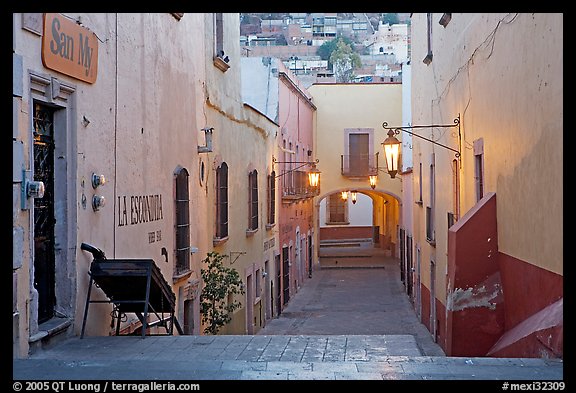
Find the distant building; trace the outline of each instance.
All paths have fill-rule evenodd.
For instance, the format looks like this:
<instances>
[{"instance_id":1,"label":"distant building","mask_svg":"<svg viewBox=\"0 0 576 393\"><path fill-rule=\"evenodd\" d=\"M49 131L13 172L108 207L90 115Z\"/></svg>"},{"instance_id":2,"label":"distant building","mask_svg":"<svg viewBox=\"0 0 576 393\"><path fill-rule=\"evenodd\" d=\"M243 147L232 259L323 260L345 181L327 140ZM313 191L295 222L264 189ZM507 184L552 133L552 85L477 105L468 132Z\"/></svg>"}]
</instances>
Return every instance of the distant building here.
<instances>
[{"instance_id":1,"label":"distant building","mask_svg":"<svg viewBox=\"0 0 576 393\"><path fill-rule=\"evenodd\" d=\"M394 55L394 62L398 64L406 62L408 59L409 29L407 24L397 24L391 25L380 23L377 31L364 42L371 55Z\"/></svg>"}]
</instances>

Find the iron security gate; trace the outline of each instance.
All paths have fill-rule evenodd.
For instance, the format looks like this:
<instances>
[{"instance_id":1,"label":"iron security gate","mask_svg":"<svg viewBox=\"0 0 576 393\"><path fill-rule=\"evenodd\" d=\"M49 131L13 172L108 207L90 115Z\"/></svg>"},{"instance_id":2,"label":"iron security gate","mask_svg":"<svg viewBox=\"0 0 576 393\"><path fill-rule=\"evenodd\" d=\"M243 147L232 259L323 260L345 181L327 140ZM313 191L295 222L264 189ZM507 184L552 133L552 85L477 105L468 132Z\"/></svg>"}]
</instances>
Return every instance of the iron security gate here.
<instances>
[{"instance_id":1,"label":"iron security gate","mask_svg":"<svg viewBox=\"0 0 576 393\"><path fill-rule=\"evenodd\" d=\"M43 182L45 186L44 198L34 198L34 286L38 293L38 323L42 323L50 319L54 314L55 300L55 265L54 242L54 227L55 223L54 214L54 109L46 105L36 102L33 109L33 131L34 143L33 147L34 161L34 180Z\"/></svg>"}]
</instances>

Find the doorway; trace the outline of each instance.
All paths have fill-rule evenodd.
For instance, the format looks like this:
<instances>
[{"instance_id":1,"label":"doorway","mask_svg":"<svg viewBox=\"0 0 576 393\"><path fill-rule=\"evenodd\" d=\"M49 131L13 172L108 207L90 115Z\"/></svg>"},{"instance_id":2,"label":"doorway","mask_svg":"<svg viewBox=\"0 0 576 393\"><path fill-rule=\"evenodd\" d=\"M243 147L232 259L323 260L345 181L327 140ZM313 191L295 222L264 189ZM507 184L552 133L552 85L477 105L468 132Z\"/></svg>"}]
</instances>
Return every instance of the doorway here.
<instances>
[{"instance_id":1,"label":"doorway","mask_svg":"<svg viewBox=\"0 0 576 393\"><path fill-rule=\"evenodd\" d=\"M437 342L437 335L436 312L436 308L435 285L435 263L432 259L430 262L430 322L430 329L432 336L434 342Z\"/></svg>"},{"instance_id":2,"label":"doorway","mask_svg":"<svg viewBox=\"0 0 576 393\"><path fill-rule=\"evenodd\" d=\"M35 101L33 108L33 128L34 143L33 147L34 163L34 180L43 182L45 187L44 198L34 198L34 287L38 293L38 324L45 322L54 317L54 309L56 304L55 287L55 259L54 232L55 226L54 207L55 203L54 192L54 108Z\"/></svg>"},{"instance_id":3,"label":"doorway","mask_svg":"<svg viewBox=\"0 0 576 393\"><path fill-rule=\"evenodd\" d=\"M283 283L283 305L287 304L290 298L290 274L289 251L288 247L283 247L282 251Z\"/></svg>"},{"instance_id":4,"label":"doorway","mask_svg":"<svg viewBox=\"0 0 576 393\"><path fill-rule=\"evenodd\" d=\"M253 277L251 273L246 276L246 322L247 334L251 335L254 334L254 327L255 323L254 318L254 300L253 281Z\"/></svg>"}]
</instances>

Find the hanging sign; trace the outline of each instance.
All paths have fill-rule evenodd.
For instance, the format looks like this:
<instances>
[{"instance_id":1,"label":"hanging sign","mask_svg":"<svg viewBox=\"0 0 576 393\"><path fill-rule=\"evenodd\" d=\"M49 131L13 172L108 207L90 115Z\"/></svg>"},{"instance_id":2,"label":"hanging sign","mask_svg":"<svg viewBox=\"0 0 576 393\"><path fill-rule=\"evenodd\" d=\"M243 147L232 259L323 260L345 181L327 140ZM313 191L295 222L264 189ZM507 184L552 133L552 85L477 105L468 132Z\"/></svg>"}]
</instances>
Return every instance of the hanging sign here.
<instances>
[{"instance_id":1,"label":"hanging sign","mask_svg":"<svg viewBox=\"0 0 576 393\"><path fill-rule=\"evenodd\" d=\"M45 67L84 81L90 83L96 82L98 59L98 39L94 33L62 15L54 13L44 13L44 25L42 43L42 61Z\"/></svg>"}]
</instances>

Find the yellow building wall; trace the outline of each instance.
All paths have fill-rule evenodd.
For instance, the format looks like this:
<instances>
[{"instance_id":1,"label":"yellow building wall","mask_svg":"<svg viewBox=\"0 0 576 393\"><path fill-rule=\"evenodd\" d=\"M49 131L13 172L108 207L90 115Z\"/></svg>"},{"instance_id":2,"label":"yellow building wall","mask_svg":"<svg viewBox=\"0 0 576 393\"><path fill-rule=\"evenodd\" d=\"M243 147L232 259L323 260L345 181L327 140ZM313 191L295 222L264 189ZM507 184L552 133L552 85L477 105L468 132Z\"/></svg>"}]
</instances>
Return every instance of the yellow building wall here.
<instances>
[{"instance_id":1,"label":"yellow building wall","mask_svg":"<svg viewBox=\"0 0 576 393\"><path fill-rule=\"evenodd\" d=\"M239 274L245 286L246 294L236 295L235 300L241 301L242 307L233 313L231 322L220 330L219 334L244 334L248 332L246 309L249 301L254 306L254 316L258 316L254 329L255 334L260 328L258 297L265 298L263 290L260 294L255 293L255 273L259 268L260 276L266 260L270 269L267 279L275 277L274 266L274 249L264 249L264 243L271 238L277 238L277 234L265 227L267 216L267 177L272 170L273 142L279 126L241 101L239 33L239 14L224 13L223 17L224 35L224 50L229 59L229 67L225 72L214 65L210 52L206 57L206 85L207 99L205 105L205 113L209 127L214 127L213 136L213 152L207 154L208 185L206 192L208 201L206 213L208 217L207 234L211 243L216 231L216 169L222 162L226 162L228 166L228 239L221 243L211 245L211 250L227 256L223 261L225 266L235 269ZM258 189L259 223L258 230L251 234L247 234L249 197L248 174L255 169L258 173ZM208 14L205 21L207 25L206 34L208 53L211 49L214 37L212 36L213 16ZM247 277L251 273L253 278L252 290L254 295L252 300L247 298ZM263 278L261 288L265 288Z\"/></svg>"},{"instance_id":2,"label":"yellow building wall","mask_svg":"<svg viewBox=\"0 0 576 393\"><path fill-rule=\"evenodd\" d=\"M317 202L333 193L348 190L357 190L373 197L375 209L384 214L373 223L380 226L380 233L383 234L386 226L395 234L398 212L388 213L399 205L393 203L385 205L378 197L391 201L401 198L401 174L391 179L387 172L383 149L381 144L387 137L387 131L381 126L384 121L391 126L402 125L402 85L397 83L375 84L314 84L307 89L313 97L313 102L317 106L315 146L319 161L318 168L321 172L320 195L316 198ZM373 128L373 152L378 154L378 165L382 170L378 172L378 180L376 188L372 190L367 179L358 181L341 175L341 155L345 155L345 146L349 143L345 138L346 128ZM398 140L402 141L402 135L397 135ZM385 222L387 216L389 221Z\"/></svg>"},{"instance_id":3,"label":"yellow building wall","mask_svg":"<svg viewBox=\"0 0 576 393\"><path fill-rule=\"evenodd\" d=\"M382 124L385 120L390 125L401 125L401 84L313 84L308 90L312 94L314 103L317 107L316 124L316 139L315 143L317 154L319 160L318 167L321 171L321 183L320 198L338 190L345 189L371 190L368 181L351 180L341 175L341 155L345 154L344 149L347 142L344 138L344 128L372 128L374 133L373 145L374 153L379 152L378 163L380 168L385 168L385 162L383 150L381 144L387 136ZM399 197L401 192L399 176L392 180L386 172L379 172L376 190L389 193ZM401 134L396 137L401 141Z\"/></svg>"}]
</instances>

